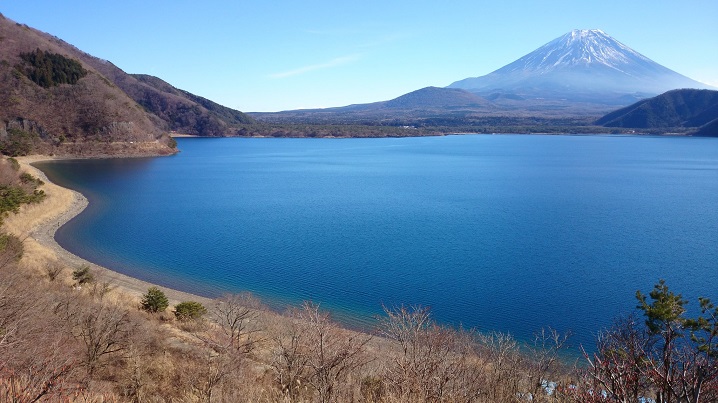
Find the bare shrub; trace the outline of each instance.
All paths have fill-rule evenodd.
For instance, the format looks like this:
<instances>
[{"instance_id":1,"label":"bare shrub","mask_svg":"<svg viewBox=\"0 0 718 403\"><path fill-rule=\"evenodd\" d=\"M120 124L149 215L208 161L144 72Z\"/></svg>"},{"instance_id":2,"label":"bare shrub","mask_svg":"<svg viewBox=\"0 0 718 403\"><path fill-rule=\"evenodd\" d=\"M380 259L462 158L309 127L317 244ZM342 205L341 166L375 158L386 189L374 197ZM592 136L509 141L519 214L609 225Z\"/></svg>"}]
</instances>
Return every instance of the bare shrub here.
<instances>
[{"instance_id":1,"label":"bare shrub","mask_svg":"<svg viewBox=\"0 0 718 403\"><path fill-rule=\"evenodd\" d=\"M596 352L590 355L583 350L589 367L581 371L583 377L581 386L570 392L578 399L589 401L598 398L597 394L609 396L616 401L623 402L629 402L638 401L647 394L650 384L644 374L645 364L645 353L649 347L650 340L644 329L639 326L634 315L624 318L618 318L611 328L598 334L596 344Z\"/></svg>"},{"instance_id":2,"label":"bare shrub","mask_svg":"<svg viewBox=\"0 0 718 403\"><path fill-rule=\"evenodd\" d=\"M0 233L0 269L8 268L16 264L21 258L24 252L23 240L13 235ZM0 223L1 221L1 215L0 217Z\"/></svg>"},{"instance_id":3,"label":"bare shrub","mask_svg":"<svg viewBox=\"0 0 718 403\"><path fill-rule=\"evenodd\" d=\"M369 359L365 352L366 344L371 340L371 336L342 329L332 322L328 314L320 310L318 305L306 301L300 308L291 310L289 314L291 324L284 334L274 338L273 358L270 364L274 370L276 383L289 401L297 401L312 390L320 402L336 401L337 397L343 393L339 391L353 372L367 363Z\"/></svg>"},{"instance_id":4,"label":"bare shrub","mask_svg":"<svg viewBox=\"0 0 718 403\"><path fill-rule=\"evenodd\" d=\"M527 348L525 364L526 371L525 375L527 382L526 392L521 394L532 401L545 401L553 391L564 368L559 358L561 352L566 346L567 341L571 336L570 332L562 334L556 330L551 328L543 328L534 335L534 343Z\"/></svg>"},{"instance_id":5,"label":"bare shrub","mask_svg":"<svg viewBox=\"0 0 718 403\"><path fill-rule=\"evenodd\" d=\"M195 364L183 367L185 390L184 394L185 398L193 401L209 403L214 401L221 396L221 388L223 383L230 375L235 373L236 367L230 355L220 353L210 350L198 352L192 357Z\"/></svg>"},{"instance_id":6,"label":"bare shrub","mask_svg":"<svg viewBox=\"0 0 718 403\"><path fill-rule=\"evenodd\" d=\"M14 271L0 271L0 401L35 401L35 399L61 399L80 386L74 379L76 365L74 340L66 338L61 332L57 332L58 324L55 316L45 308L53 298L52 293Z\"/></svg>"},{"instance_id":7,"label":"bare shrub","mask_svg":"<svg viewBox=\"0 0 718 403\"><path fill-rule=\"evenodd\" d=\"M392 358L385 371L384 378L393 395L402 401L423 402L448 402L475 401L482 395L485 382L484 364L475 352L476 345L473 333L460 331L440 326L433 322L428 308L418 307L409 308L403 306L393 309L385 308L386 317L381 320L381 331L383 335L397 343L400 352Z\"/></svg>"},{"instance_id":8,"label":"bare shrub","mask_svg":"<svg viewBox=\"0 0 718 403\"><path fill-rule=\"evenodd\" d=\"M54 281L61 275L65 268L65 267L60 264L56 262L52 262L54 263L50 263L45 266L45 273L50 281Z\"/></svg>"},{"instance_id":9,"label":"bare shrub","mask_svg":"<svg viewBox=\"0 0 718 403\"><path fill-rule=\"evenodd\" d=\"M92 281L88 291L90 296L100 301L103 301L104 297L112 291L117 288L117 287L110 282L106 281Z\"/></svg>"},{"instance_id":10,"label":"bare shrub","mask_svg":"<svg viewBox=\"0 0 718 403\"><path fill-rule=\"evenodd\" d=\"M103 358L123 350L136 325L130 320L128 310L113 304L97 304L82 298L69 296L55 306L54 312L58 315L67 331L82 345L82 364L86 369L88 378L92 379L95 371L103 365Z\"/></svg>"},{"instance_id":11,"label":"bare shrub","mask_svg":"<svg viewBox=\"0 0 718 403\"><path fill-rule=\"evenodd\" d=\"M22 335L27 343L23 343L22 348L15 349L11 354L0 354L0 401L6 402L32 402L44 399L52 401L59 400L73 395L82 387L74 378L77 366L77 362L74 355L76 351L68 340L60 337L54 339L50 337L36 337L32 340L33 335ZM51 329L41 329L50 335Z\"/></svg>"},{"instance_id":12,"label":"bare shrub","mask_svg":"<svg viewBox=\"0 0 718 403\"><path fill-rule=\"evenodd\" d=\"M521 352L519 343L510 334L499 332L491 332L484 334L479 334L478 338L481 349L481 353L487 362L487 387L486 389L488 401L512 401L519 395L524 377L524 356Z\"/></svg>"},{"instance_id":13,"label":"bare shrub","mask_svg":"<svg viewBox=\"0 0 718 403\"><path fill-rule=\"evenodd\" d=\"M291 402L299 401L300 397L306 393L306 384L302 384L308 375L308 358L304 351L304 335L300 327L296 322L292 322L284 331L276 335L272 339L273 344L272 351L272 358L270 365L273 371L275 384L278 386L283 396Z\"/></svg>"},{"instance_id":14,"label":"bare shrub","mask_svg":"<svg viewBox=\"0 0 718 403\"><path fill-rule=\"evenodd\" d=\"M249 293L241 294L228 294L216 300L212 308L212 315L226 337L227 341L226 347L231 349L239 353L250 353L258 343L264 339L258 335L262 331L258 326L258 314L257 309L260 308L260 302Z\"/></svg>"}]
</instances>

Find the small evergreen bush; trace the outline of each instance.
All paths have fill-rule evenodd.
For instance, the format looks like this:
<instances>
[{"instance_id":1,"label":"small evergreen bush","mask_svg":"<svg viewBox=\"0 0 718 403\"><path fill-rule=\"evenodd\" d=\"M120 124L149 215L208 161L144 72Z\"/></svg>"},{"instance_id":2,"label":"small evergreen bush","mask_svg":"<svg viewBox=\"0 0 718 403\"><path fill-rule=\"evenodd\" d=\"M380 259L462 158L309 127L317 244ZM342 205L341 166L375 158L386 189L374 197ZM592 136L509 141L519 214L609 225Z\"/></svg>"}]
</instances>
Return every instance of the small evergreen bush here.
<instances>
[{"instance_id":1,"label":"small evergreen bush","mask_svg":"<svg viewBox=\"0 0 718 403\"><path fill-rule=\"evenodd\" d=\"M195 301L187 301L176 305L175 308L175 315L179 321L197 320L200 319L207 313L207 309L200 303Z\"/></svg>"},{"instance_id":2,"label":"small evergreen bush","mask_svg":"<svg viewBox=\"0 0 718 403\"><path fill-rule=\"evenodd\" d=\"M164 293L158 288L153 286L149 288L146 294L144 294L141 303L143 311L144 310L151 313L155 313L164 311L169 305L168 299Z\"/></svg>"},{"instance_id":3,"label":"small evergreen bush","mask_svg":"<svg viewBox=\"0 0 718 403\"><path fill-rule=\"evenodd\" d=\"M94 275L91 271L90 266L83 266L73 271L72 276L73 280L75 280L78 285L83 285L88 283L92 283L94 280Z\"/></svg>"}]
</instances>

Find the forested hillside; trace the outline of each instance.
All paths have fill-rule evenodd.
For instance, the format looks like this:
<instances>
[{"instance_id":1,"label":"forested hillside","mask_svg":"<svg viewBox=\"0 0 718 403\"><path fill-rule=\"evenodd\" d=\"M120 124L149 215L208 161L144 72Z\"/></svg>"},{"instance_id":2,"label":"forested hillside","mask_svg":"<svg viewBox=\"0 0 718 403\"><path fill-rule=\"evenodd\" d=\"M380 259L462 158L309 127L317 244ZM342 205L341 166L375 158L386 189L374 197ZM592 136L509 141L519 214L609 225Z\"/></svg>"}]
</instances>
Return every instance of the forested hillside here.
<instances>
[{"instance_id":1,"label":"forested hillside","mask_svg":"<svg viewBox=\"0 0 718 403\"><path fill-rule=\"evenodd\" d=\"M697 128L708 124L718 119L718 91L687 89L680 89L667 92L658 96L640 101L634 104L610 113L597 120L596 124L608 127L639 128Z\"/></svg>"}]
</instances>

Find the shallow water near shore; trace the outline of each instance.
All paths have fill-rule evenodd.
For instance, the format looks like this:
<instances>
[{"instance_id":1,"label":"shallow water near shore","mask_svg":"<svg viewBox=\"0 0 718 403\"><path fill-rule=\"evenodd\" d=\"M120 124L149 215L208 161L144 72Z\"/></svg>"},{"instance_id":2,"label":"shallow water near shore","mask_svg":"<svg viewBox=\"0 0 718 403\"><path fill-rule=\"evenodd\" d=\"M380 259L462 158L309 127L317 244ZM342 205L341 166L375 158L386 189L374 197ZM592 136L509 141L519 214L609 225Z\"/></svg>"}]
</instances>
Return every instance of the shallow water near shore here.
<instances>
[{"instance_id":1,"label":"shallow water near shore","mask_svg":"<svg viewBox=\"0 0 718 403\"><path fill-rule=\"evenodd\" d=\"M524 341L544 325L575 333L571 344L591 347L595 333L620 314L634 310L636 289L647 293L661 277L697 309L697 296L718 297L718 139L674 137L470 135L423 138L377 139L177 139L181 153L171 157L132 159L57 161L36 164L53 182L82 192L91 203L84 212L57 231L57 242L73 253L114 270L150 282L210 297L227 292L251 291L276 307L312 299L350 325L369 326L383 305L418 304L431 307L436 319L443 323L510 332Z\"/></svg>"}]
</instances>

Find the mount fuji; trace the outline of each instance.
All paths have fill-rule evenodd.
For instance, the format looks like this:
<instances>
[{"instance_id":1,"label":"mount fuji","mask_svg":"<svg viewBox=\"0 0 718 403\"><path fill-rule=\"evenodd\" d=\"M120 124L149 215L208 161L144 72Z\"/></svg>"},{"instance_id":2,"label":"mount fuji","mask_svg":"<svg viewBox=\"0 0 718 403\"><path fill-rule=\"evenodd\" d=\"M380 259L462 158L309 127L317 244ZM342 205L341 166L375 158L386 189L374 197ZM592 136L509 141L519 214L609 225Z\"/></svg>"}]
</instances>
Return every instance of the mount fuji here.
<instances>
[{"instance_id":1,"label":"mount fuji","mask_svg":"<svg viewBox=\"0 0 718 403\"><path fill-rule=\"evenodd\" d=\"M346 123L361 124L370 121L390 125L428 126L433 125L485 125L500 126L514 123L523 127L541 125L544 119L554 119L553 124L584 124L615 110L675 89L717 89L684 76L653 61L616 40L601 30L573 30L513 62L484 76L464 79L442 88L429 87L414 91L391 100L332 108L250 114L261 121L277 123L296 122Z\"/></svg>"},{"instance_id":2,"label":"mount fuji","mask_svg":"<svg viewBox=\"0 0 718 403\"><path fill-rule=\"evenodd\" d=\"M715 89L707 85L688 78L653 61L616 40L601 30L574 30L546 44L517 60L487 75L456 81L447 87L467 90L490 99L511 99L567 101L613 105L629 104L636 100L653 96L674 89L684 88Z\"/></svg>"}]
</instances>

